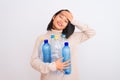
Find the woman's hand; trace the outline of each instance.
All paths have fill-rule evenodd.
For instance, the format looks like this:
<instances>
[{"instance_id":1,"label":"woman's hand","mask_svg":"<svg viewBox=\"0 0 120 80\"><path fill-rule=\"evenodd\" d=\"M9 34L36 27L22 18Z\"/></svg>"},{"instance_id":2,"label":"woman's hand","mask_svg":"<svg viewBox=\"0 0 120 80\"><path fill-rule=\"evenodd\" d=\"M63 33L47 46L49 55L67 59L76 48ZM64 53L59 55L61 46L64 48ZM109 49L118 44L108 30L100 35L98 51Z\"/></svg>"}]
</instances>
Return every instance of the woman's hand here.
<instances>
[{"instance_id":1,"label":"woman's hand","mask_svg":"<svg viewBox=\"0 0 120 80\"><path fill-rule=\"evenodd\" d=\"M64 69L70 65L70 60L65 61L67 62L62 62L63 57L61 58L59 58L59 59L55 61L57 70L63 71Z\"/></svg>"}]
</instances>

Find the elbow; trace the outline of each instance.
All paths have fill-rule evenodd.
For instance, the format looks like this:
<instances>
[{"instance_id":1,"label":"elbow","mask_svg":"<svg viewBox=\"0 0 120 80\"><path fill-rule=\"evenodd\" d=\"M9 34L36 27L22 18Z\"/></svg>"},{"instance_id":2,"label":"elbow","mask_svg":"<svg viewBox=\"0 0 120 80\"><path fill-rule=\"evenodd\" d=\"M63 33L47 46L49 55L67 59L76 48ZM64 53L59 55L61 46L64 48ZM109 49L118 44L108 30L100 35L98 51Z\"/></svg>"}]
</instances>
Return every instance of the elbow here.
<instances>
[{"instance_id":1,"label":"elbow","mask_svg":"<svg viewBox=\"0 0 120 80\"><path fill-rule=\"evenodd\" d=\"M43 74L45 74L49 73L49 70L47 68L47 64L41 62L37 60L31 60L30 63L31 67L37 71Z\"/></svg>"},{"instance_id":2,"label":"elbow","mask_svg":"<svg viewBox=\"0 0 120 80\"><path fill-rule=\"evenodd\" d=\"M96 35L96 31L92 29L89 33L88 36L88 38L94 37Z\"/></svg>"},{"instance_id":3,"label":"elbow","mask_svg":"<svg viewBox=\"0 0 120 80\"><path fill-rule=\"evenodd\" d=\"M31 67L36 70L40 72L38 64L35 59L31 59L30 62Z\"/></svg>"},{"instance_id":4,"label":"elbow","mask_svg":"<svg viewBox=\"0 0 120 80\"><path fill-rule=\"evenodd\" d=\"M94 30L92 30L91 33L91 37L95 36L96 35L96 31Z\"/></svg>"},{"instance_id":5,"label":"elbow","mask_svg":"<svg viewBox=\"0 0 120 80\"><path fill-rule=\"evenodd\" d=\"M35 65L33 60L30 60L30 63L31 67L35 69Z\"/></svg>"}]
</instances>

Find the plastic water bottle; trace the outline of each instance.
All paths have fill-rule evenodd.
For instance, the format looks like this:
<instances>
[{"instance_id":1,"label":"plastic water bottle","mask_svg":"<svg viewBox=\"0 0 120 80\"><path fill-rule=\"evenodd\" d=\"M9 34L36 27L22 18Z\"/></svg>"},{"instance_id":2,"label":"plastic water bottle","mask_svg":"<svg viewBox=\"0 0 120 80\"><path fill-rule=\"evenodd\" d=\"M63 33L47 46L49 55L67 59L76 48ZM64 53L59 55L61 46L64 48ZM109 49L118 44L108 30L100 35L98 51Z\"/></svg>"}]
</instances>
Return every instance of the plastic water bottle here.
<instances>
[{"instance_id":1,"label":"plastic water bottle","mask_svg":"<svg viewBox=\"0 0 120 80\"><path fill-rule=\"evenodd\" d=\"M60 59L61 52L61 48L62 50L61 45L61 44L59 40L57 39L60 38L56 35L51 35L51 46L52 58L52 62L56 61L59 57Z\"/></svg>"},{"instance_id":2,"label":"plastic water bottle","mask_svg":"<svg viewBox=\"0 0 120 80\"><path fill-rule=\"evenodd\" d=\"M55 54L56 56L55 49L55 35L53 33L51 36L51 44L50 42L51 46L51 52L52 62L56 60Z\"/></svg>"},{"instance_id":3,"label":"plastic water bottle","mask_svg":"<svg viewBox=\"0 0 120 80\"><path fill-rule=\"evenodd\" d=\"M64 47L64 43L67 42L66 35L64 34L61 35L62 39L61 46Z\"/></svg>"},{"instance_id":4,"label":"plastic water bottle","mask_svg":"<svg viewBox=\"0 0 120 80\"><path fill-rule=\"evenodd\" d=\"M42 47L43 57L43 62L48 63L46 62L51 63L51 48L50 44L49 44L47 39L43 41L45 42L44 43Z\"/></svg>"},{"instance_id":5,"label":"plastic water bottle","mask_svg":"<svg viewBox=\"0 0 120 80\"><path fill-rule=\"evenodd\" d=\"M51 47L51 48L52 53L54 49L54 45L55 39L54 41L55 35L53 33L51 36L51 43L50 41Z\"/></svg>"},{"instance_id":6,"label":"plastic water bottle","mask_svg":"<svg viewBox=\"0 0 120 80\"><path fill-rule=\"evenodd\" d=\"M64 35L63 33L61 36L64 41L65 41L66 37L65 33Z\"/></svg>"},{"instance_id":7,"label":"plastic water bottle","mask_svg":"<svg viewBox=\"0 0 120 80\"><path fill-rule=\"evenodd\" d=\"M61 43L61 41L60 41L58 36L56 34L55 37L55 47L56 57L57 59L61 57L62 56L61 53L62 48Z\"/></svg>"},{"instance_id":8,"label":"plastic water bottle","mask_svg":"<svg viewBox=\"0 0 120 80\"><path fill-rule=\"evenodd\" d=\"M66 60L70 60L70 49L69 44L70 43L66 42L65 41L64 46L62 49L63 62L68 61ZM71 65L69 65L67 69L64 70L64 74L70 74L71 72Z\"/></svg>"}]
</instances>

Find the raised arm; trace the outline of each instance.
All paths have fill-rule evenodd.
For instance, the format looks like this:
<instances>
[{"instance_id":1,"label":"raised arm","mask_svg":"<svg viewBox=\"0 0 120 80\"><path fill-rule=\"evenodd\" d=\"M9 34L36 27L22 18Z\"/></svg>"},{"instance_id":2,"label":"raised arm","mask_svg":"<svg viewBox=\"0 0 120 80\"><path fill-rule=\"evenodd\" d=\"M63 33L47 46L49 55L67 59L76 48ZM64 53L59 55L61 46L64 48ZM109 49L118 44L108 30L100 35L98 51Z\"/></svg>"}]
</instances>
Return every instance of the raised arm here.
<instances>
[{"instance_id":1,"label":"raised arm","mask_svg":"<svg viewBox=\"0 0 120 80\"><path fill-rule=\"evenodd\" d=\"M74 20L75 21L70 22L77 27L80 31L79 32L75 32L72 36L72 39L73 37L75 41L76 40L75 42L79 42L77 43L81 42L80 43L85 41L89 39L95 35L95 30L89 27L87 26L89 25L82 25L78 22Z\"/></svg>"}]
</instances>

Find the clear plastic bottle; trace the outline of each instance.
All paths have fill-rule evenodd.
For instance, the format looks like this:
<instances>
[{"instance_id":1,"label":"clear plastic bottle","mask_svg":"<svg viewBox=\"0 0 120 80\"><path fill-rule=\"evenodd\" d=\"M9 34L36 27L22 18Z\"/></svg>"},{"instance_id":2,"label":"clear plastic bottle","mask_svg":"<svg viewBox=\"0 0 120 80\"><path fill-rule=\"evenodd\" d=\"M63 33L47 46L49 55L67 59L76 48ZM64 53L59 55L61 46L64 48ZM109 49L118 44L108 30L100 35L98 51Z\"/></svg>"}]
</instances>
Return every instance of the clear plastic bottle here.
<instances>
[{"instance_id":1,"label":"clear plastic bottle","mask_svg":"<svg viewBox=\"0 0 120 80\"><path fill-rule=\"evenodd\" d=\"M60 38L56 35L54 35L54 39L52 38L52 34L51 36L51 40L52 52L52 62L56 61L59 57L60 59L61 51L61 45L59 40L57 39Z\"/></svg>"},{"instance_id":2,"label":"clear plastic bottle","mask_svg":"<svg viewBox=\"0 0 120 80\"><path fill-rule=\"evenodd\" d=\"M70 53L70 49L69 44L70 43L66 42L65 41L64 46L62 49L63 62L68 61L66 60L70 60L70 56L71 58ZM68 68L64 70L64 74L71 74L71 64L67 67Z\"/></svg>"},{"instance_id":3,"label":"clear plastic bottle","mask_svg":"<svg viewBox=\"0 0 120 80\"><path fill-rule=\"evenodd\" d=\"M54 35L54 39L53 42L54 40L53 45L54 43L52 50L53 48L52 53L52 60L53 62L60 58L61 56L62 58L62 49L60 37L58 35ZM62 72L58 70L54 72L57 74L57 77L62 74Z\"/></svg>"},{"instance_id":4,"label":"clear plastic bottle","mask_svg":"<svg viewBox=\"0 0 120 80\"><path fill-rule=\"evenodd\" d=\"M56 59L55 46L55 35L53 33L51 36L51 44L50 42L51 46L51 53L52 61L53 63Z\"/></svg>"},{"instance_id":5,"label":"clear plastic bottle","mask_svg":"<svg viewBox=\"0 0 120 80\"><path fill-rule=\"evenodd\" d=\"M51 48L50 43L49 45L47 38L46 40L45 38L44 43L42 46L43 59L43 62L47 63L51 63Z\"/></svg>"},{"instance_id":6,"label":"clear plastic bottle","mask_svg":"<svg viewBox=\"0 0 120 80\"><path fill-rule=\"evenodd\" d=\"M61 36L62 39L61 46L64 47L64 43L67 42L66 36L67 35L63 34Z\"/></svg>"},{"instance_id":7,"label":"clear plastic bottle","mask_svg":"<svg viewBox=\"0 0 120 80\"><path fill-rule=\"evenodd\" d=\"M51 51L53 51L54 47L54 43L55 39L54 41L55 35L53 33L51 36L51 43L50 41L51 47Z\"/></svg>"}]
</instances>

